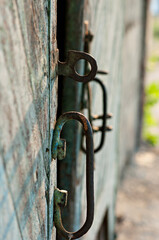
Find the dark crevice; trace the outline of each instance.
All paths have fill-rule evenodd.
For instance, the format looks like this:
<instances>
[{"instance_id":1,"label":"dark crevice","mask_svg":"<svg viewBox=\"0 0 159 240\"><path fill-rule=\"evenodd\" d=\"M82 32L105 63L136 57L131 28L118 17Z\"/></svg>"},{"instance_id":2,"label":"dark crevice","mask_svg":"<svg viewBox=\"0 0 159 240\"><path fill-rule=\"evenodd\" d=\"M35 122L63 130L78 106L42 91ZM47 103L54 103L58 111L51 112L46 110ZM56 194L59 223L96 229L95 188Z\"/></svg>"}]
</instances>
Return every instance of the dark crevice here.
<instances>
[{"instance_id":1,"label":"dark crevice","mask_svg":"<svg viewBox=\"0 0 159 240\"><path fill-rule=\"evenodd\" d=\"M108 211L107 209L105 216L103 220L103 222L99 230L96 240L103 240L101 239L109 240L109 230L108 232L109 226L109 222Z\"/></svg>"},{"instance_id":2,"label":"dark crevice","mask_svg":"<svg viewBox=\"0 0 159 240\"><path fill-rule=\"evenodd\" d=\"M59 60L61 61L65 61L65 43L66 25L65 27L66 19L66 0L60 0L62 1L57 1L57 43L59 51ZM62 92L63 86L62 81L63 83L63 78L64 77L60 76L58 78L58 104L57 117L59 117L61 115L62 111Z\"/></svg>"},{"instance_id":3,"label":"dark crevice","mask_svg":"<svg viewBox=\"0 0 159 240\"><path fill-rule=\"evenodd\" d=\"M51 30L50 32L51 24L51 0L48 0L47 12L48 14L48 78L49 86L50 88L50 83L51 79L50 77L51 73L51 59L50 57L51 53L50 42L50 38ZM48 182L46 184L46 190L45 195L47 203L47 239L49 240L51 238L50 233L50 196L49 192L50 176L50 168L48 168L48 170L46 172ZM50 89L49 90L49 116L48 116L50 121L50 105L51 104L50 100L51 96L50 93ZM50 130L51 132L50 126L50 122L49 123L49 139L51 139Z\"/></svg>"},{"instance_id":4,"label":"dark crevice","mask_svg":"<svg viewBox=\"0 0 159 240\"><path fill-rule=\"evenodd\" d=\"M65 51L66 33L66 0L59 0L61 1L57 1L57 44L59 51L59 60L62 62L66 61L65 60ZM63 84L63 80L64 80L63 76L58 76L58 100L57 115L57 119L62 113L62 95L64 86ZM60 167L57 160L57 187L61 187L59 186L60 180L60 174L58 174L60 171ZM60 239L60 240L64 238L61 238L57 232L56 238L57 240Z\"/></svg>"}]
</instances>

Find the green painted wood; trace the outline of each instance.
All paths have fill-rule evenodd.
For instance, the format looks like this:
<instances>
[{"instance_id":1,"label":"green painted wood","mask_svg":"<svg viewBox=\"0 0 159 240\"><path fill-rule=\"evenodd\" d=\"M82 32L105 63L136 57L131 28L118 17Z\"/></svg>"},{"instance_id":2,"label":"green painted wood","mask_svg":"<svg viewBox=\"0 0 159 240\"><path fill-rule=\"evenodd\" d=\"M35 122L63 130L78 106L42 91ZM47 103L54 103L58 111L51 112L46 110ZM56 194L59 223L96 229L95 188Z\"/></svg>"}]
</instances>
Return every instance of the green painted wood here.
<instances>
[{"instance_id":1,"label":"green painted wood","mask_svg":"<svg viewBox=\"0 0 159 240\"><path fill-rule=\"evenodd\" d=\"M114 239L114 219L115 221L114 207L116 199L116 190L119 183L119 177L123 169L126 162L131 159L134 153L136 145L139 118L138 116L140 104L140 83L144 80L140 78L141 74L142 47L143 37L143 25L144 27L143 17L145 9L144 6L144 1L135 1L132 6L132 1L101 1L97 6L97 1L89 1L90 6L86 13L91 9L90 26L91 30L95 35L91 50L92 54L96 58L100 69L109 71L109 75L106 77L101 77L108 91L108 110L113 113L113 119L108 122L113 126L113 132L107 133L107 137L105 147L95 157L96 164L95 173L95 184L96 206L94 223L91 229L84 239L95 239L100 228L106 212L106 209L109 209L109 214L108 218L109 222L109 240ZM103 109L98 107L102 104L100 96L100 91L93 83L93 107L92 105L93 113L98 114ZM99 140L99 136L94 137L95 145ZM82 209L84 208L85 204L82 199Z\"/></svg>"},{"instance_id":2,"label":"green painted wood","mask_svg":"<svg viewBox=\"0 0 159 240\"><path fill-rule=\"evenodd\" d=\"M50 150L50 145L52 130L55 124L57 103L57 87L55 69L58 54L56 44L56 1L44 0L29 1L17 0L13 1L3 0L1 4L0 15L0 110L1 117L0 122L0 182L2 187L0 189L0 239L13 240L25 239L32 240L55 239L55 233L52 222L53 198L52 192L56 182L56 162L51 163Z\"/></svg>"},{"instance_id":3,"label":"green painted wood","mask_svg":"<svg viewBox=\"0 0 159 240\"><path fill-rule=\"evenodd\" d=\"M100 152L95 155L95 216L94 223L91 229L82 239L93 240L97 237L107 210L108 208L108 219L109 223L108 228L109 239L114 240L114 224L115 218L114 209L116 198L117 187L119 183L119 177L127 160L131 159L135 150L138 127L140 121L138 116L140 105L141 83L143 79L141 79L141 69L143 49L142 45L144 36L143 34L144 20L143 16L145 11L144 4L144 0L135 0L132 7L132 1L110 0L86 0L83 9L83 1L81 4L81 8L78 6L75 13L69 2L67 6L67 24L66 29L70 29L66 36L66 49L73 47L79 50L79 45L76 37L84 39L84 20L89 21L89 27L94 36L91 46L91 53L97 61L100 70L109 70L109 76L100 76L108 91L108 110L113 113L113 119L109 120L109 124L113 125L113 132L107 134L107 138L105 146ZM85 194L85 154L78 152L80 148L80 134L75 129L67 127L64 137L68 138L68 158L60 163L62 171L59 169L61 188L68 190L71 196L68 200L69 206L63 221L70 230L77 230L81 226L85 219L85 211L86 207ZM76 84L76 91L71 82L66 84L64 90L64 96L67 96L67 102L62 101L65 110L69 106L73 108L68 110L73 110L76 103L80 101L77 93L80 88ZM101 89L95 83L91 85L93 94L92 109L94 114L101 114L102 108ZM94 137L95 146L97 145L100 137L97 133ZM75 21L71 21L74 16L78 16L79 22ZM72 26L79 32L75 34L71 27ZM78 5L78 0L73 3ZM79 15L82 16L82 24ZM82 25L83 31L80 30Z\"/></svg>"},{"instance_id":4,"label":"green painted wood","mask_svg":"<svg viewBox=\"0 0 159 240\"><path fill-rule=\"evenodd\" d=\"M64 189L68 190L68 202L67 206L61 211L63 212L64 226L70 231L78 230L74 224L74 219L76 208L75 196L76 176L76 170L75 172L80 146L80 130L79 126L80 124L75 121L71 121L66 123L63 130L62 135L66 140L67 144L67 154L65 159L61 161L58 161L58 180L57 184L60 189ZM74 50L83 51L83 23L84 15L83 11L84 7L84 0L77 0L71 1L67 0L65 4L66 4L66 8L64 9L63 1L59 7L63 13L65 11L65 19L62 14L58 27L65 31L65 37L62 43L62 47L60 44L59 49L64 50L63 54L65 59L68 50ZM61 101L61 113L69 111L80 111L81 96L82 88L82 83L76 82L74 80L67 78L61 79L62 83L61 90L62 88ZM79 69L82 74L83 67L79 65ZM60 236L57 236L59 240L64 239Z\"/></svg>"}]
</instances>

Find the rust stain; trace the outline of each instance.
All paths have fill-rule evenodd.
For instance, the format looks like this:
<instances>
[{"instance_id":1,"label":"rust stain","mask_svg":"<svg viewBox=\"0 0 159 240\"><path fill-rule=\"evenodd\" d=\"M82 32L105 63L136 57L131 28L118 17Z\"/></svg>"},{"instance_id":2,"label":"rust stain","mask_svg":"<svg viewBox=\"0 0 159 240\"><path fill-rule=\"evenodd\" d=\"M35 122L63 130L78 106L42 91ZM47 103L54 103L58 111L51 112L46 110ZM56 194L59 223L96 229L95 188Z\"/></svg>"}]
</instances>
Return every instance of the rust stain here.
<instances>
[{"instance_id":1,"label":"rust stain","mask_svg":"<svg viewBox=\"0 0 159 240\"><path fill-rule=\"evenodd\" d=\"M82 115L79 116L83 124L84 130L87 131L88 129L88 122L84 116Z\"/></svg>"}]
</instances>

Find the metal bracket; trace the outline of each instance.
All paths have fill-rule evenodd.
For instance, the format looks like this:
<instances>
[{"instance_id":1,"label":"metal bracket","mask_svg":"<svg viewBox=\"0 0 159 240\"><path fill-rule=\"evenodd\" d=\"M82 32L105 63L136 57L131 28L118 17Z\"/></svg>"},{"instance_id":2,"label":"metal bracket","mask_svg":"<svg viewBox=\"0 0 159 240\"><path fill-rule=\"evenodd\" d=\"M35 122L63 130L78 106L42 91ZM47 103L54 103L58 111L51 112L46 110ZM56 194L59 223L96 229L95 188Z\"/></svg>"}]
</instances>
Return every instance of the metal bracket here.
<instances>
[{"instance_id":1,"label":"metal bracket","mask_svg":"<svg viewBox=\"0 0 159 240\"><path fill-rule=\"evenodd\" d=\"M105 87L101 80L97 78L93 78L92 81L94 81L98 83L101 87L103 92L103 115L97 115L93 116L91 112L91 90L89 82L88 84L83 86L83 104L82 108L88 108L88 113L90 122L94 133L101 131L101 140L99 146L95 149L94 150L95 153L99 151L102 147L104 143L105 139L105 132L107 131L111 131L112 129L112 127L110 126L106 126L106 123L107 119L112 117L112 115L107 113L107 92ZM88 21L85 21L85 43L84 48L86 52L90 52L90 45L93 38L93 34L91 32L88 28ZM93 121L100 119L102 120L102 126L96 127L97 126L93 126ZM97 74L101 74L104 75L108 74L108 71L97 70ZM84 90L87 89L87 100L88 101L84 100ZM88 72L89 68L87 62L85 65L85 72ZM81 147L84 152L86 152L86 150L83 145L83 137Z\"/></svg>"},{"instance_id":2,"label":"metal bracket","mask_svg":"<svg viewBox=\"0 0 159 240\"><path fill-rule=\"evenodd\" d=\"M90 228L93 222L94 214L94 167L93 134L92 129L90 124L86 117L82 114L77 112L66 112L60 116L56 124L53 137L52 148L52 156L55 160L59 155L61 160L65 155L63 149L61 155L61 150L65 144L63 144L64 140L61 141L60 136L61 131L63 127L66 122L73 119L79 121L83 126L86 137L86 183L87 205L87 215L85 223L83 225L78 231L74 232L67 232L62 223L61 211L61 207L66 205L67 201L67 191L63 190L60 190L56 188L54 191L54 222L57 229L61 235L67 239L76 239L82 237ZM60 145L60 149L59 151L59 147Z\"/></svg>"},{"instance_id":3,"label":"metal bracket","mask_svg":"<svg viewBox=\"0 0 159 240\"><path fill-rule=\"evenodd\" d=\"M89 29L89 22L87 21L84 22L85 32L84 45L84 49L85 53L89 53L90 51L90 46L92 41L94 37L94 36L90 30ZM102 74L104 75L110 73L107 71L97 70L97 74ZM89 67L87 62L86 61L85 68L85 72L89 72Z\"/></svg>"},{"instance_id":4,"label":"metal bracket","mask_svg":"<svg viewBox=\"0 0 159 240\"><path fill-rule=\"evenodd\" d=\"M68 192L65 190L61 190L57 188L55 188L54 193L54 197L56 200L56 204L61 206L62 207L68 206L67 205Z\"/></svg>"},{"instance_id":5,"label":"metal bracket","mask_svg":"<svg viewBox=\"0 0 159 240\"><path fill-rule=\"evenodd\" d=\"M60 139L59 143L58 144L57 152L58 152L57 156L59 160L63 160L65 158L66 154L66 140L64 139Z\"/></svg>"},{"instance_id":6,"label":"metal bracket","mask_svg":"<svg viewBox=\"0 0 159 240\"><path fill-rule=\"evenodd\" d=\"M97 148L94 149L94 153L98 152L102 147L104 144L107 130L108 131L112 131L112 126L107 126L107 119L108 119L112 118L112 114L108 113L107 112L107 92L105 87L101 80L97 79L99 78L95 78L92 80L96 82L101 86L103 93L103 115L92 115L91 108L91 90L89 84L89 82L85 87L84 85L84 89L87 89L88 102L87 103L88 113L90 122L94 133L101 132L101 139L99 144ZM95 126L93 125L93 121L98 120L101 119L102 121L102 126ZM82 143L81 147L84 152L86 152L86 150L83 145L83 137L82 139ZM86 106L85 101L84 102L84 106Z\"/></svg>"},{"instance_id":7,"label":"metal bracket","mask_svg":"<svg viewBox=\"0 0 159 240\"><path fill-rule=\"evenodd\" d=\"M86 83L90 81L95 77L97 70L97 64L95 60L90 54L83 52L73 50L69 50L71 51L68 51L66 62L62 62L58 61L58 75L60 75L72 78L76 81ZM77 62L82 59L83 59L90 63L91 67L91 69L87 75L82 76L77 73L75 67Z\"/></svg>"}]
</instances>

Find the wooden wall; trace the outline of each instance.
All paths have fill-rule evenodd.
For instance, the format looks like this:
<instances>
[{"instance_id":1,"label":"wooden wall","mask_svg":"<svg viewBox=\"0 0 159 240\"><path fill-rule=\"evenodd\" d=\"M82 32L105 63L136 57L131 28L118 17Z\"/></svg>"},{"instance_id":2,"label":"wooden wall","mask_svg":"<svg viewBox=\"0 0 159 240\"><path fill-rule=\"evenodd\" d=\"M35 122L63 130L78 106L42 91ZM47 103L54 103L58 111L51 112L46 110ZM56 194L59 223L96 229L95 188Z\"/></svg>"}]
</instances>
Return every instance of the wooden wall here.
<instances>
[{"instance_id":1,"label":"wooden wall","mask_svg":"<svg viewBox=\"0 0 159 240\"><path fill-rule=\"evenodd\" d=\"M24 1L22 0L1 0L0 17L0 115L0 181L1 185L0 190L0 239L13 240L26 239L24 240L47 239L55 239L55 232L53 229L53 202L52 195L54 186L56 183L56 162L51 163L50 150L50 141L54 124L56 117L57 88L55 66L57 61L56 26L56 2L47 0Z\"/></svg>"},{"instance_id":2,"label":"wooden wall","mask_svg":"<svg viewBox=\"0 0 159 240\"><path fill-rule=\"evenodd\" d=\"M77 230L85 219L85 154L80 150L81 132L77 125L68 125L62 133L67 140L67 157L59 165L56 174L56 161L51 161L51 144L56 117L57 105L57 75L55 70L57 66L58 54L56 36L57 23L56 18L57 8L55 0L32 0L28 1L20 0L2 0L0 12L0 145L0 181L1 185L0 192L0 239L13 240L31 240L56 239L56 233L53 223L53 192L58 175L58 186L69 191L68 207L63 217L64 224L70 230ZM108 222L108 232L109 240L114 240L114 225L115 219L114 209L119 178L126 162L131 158L135 150L139 121L139 115L141 91L141 70L143 50L145 4L145 0L99 0L66 0L65 13L58 25L65 33L65 38L61 40L62 48L65 53L70 49L83 50L84 46L84 21L88 20L90 29L94 36L91 47L91 53L97 61L99 69L109 71L109 75L100 77L107 88L108 94L108 110L113 113L113 119L108 121L113 127L113 131L107 134L106 143L103 149L95 155L95 217L93 226L82 239L99 240L99 231L103 222ZM81 102L82 84L74 82L70 79L65 79L59 90L59 102L61 106L61 113L70 110L81 110ZM94 114L101 114L102 107L101 89L97 87L95 83L91 83L93 95L92 110ZM101 137L97 133L94 137L95 147ZM81 64L80 73L84 70Z\"/></svg>"},{"instance_id":3,"label":"wooden wall","mask_svg":"<svg viewBox=\"0 0 159 240\"><path fill-rule=\"evenodd\" d=\"M88 1L87 10L85 17L90 16L90 28L94 35L94 39L92 43L91 53L97 60L99 69L109 71L109 75L105 76L98 76L103 80L108 92L108 110L113 113L113 118L107 122L113 126L113 131L107 133L105 146L100 152L95 155L95 197L96 201L95 216L93 227L83 239L95 239L108 209L108 222L109 240L114 239L114 221L115 219L114 206L116 199L116 192L119 182L119 178L126 162L132 158L136 147L139 120L139 111L141 90L140 88L142 79L140 79L141 73L142 50L143 32L143 26L144 6L143 1L128 1L119 1L100 1L97 5L97 1ZM93 104L92 109L95 115L101 113L102 107L101 91L95 84L92 84L93 94ZM94 139L96 145L99 140L100 133ZM85 204L82 197L81 201L82 210ZM82 191L82 196L84 195L84 187Z\"/></svg>"},{"instance_id":4,"label":"wooden wall","mask_svg":"<svg viewBox=\"0 0 159 240\"><path fill-rule=\"evenodd\" d=\"M107 122L113 126L113 131L107 133L106 142L104 147L100 152L95 154L95 216L94 223L91 229L82 239L99 240L97 236L108 210L108 232L109 240L114 240L114 231L115 215L114 210L116 198L117 187L119 183L119 179L126 162L131 159L135 151L136 147L140 121L139 116L141 94L141 87L143 79L141 77L143 55L144 23L145 10L144 0L136 0L132 1L128 0L123 1L119 0L90 0L82 1L78 12L80 16L74 14L73 6L80 3L76 0L72 5L70 1L67 1L67 29L71 26L72 34L66 35L66 49L75 49L80 50L84 43L84 22L86 19L89 23L89 28L94 36L91 47L91 53L97 61L99 70L108 70L110 75L104 76L97 76L102 80L106 87L108 92L108 110L113 113L113 118ZM69 141L72 154L64 160L66 161L59 164L64 166L60 172L61 176L59 183L60 187L69 191L68 208L65 215L64 222L65 226L69 227L69 230L77 230L85 220L85 211L86 207L85 194L85 154L80 149L80 135L75 128L72 143L71 141L72 135L72 130L70 127L66 129L66 136L70 136ZM95 83L91 83L93 95L92 106L92 113L97 114L102 114L102 98L101 90ZM77 97L81 92L79 84L73 83L76 88L76 94L71 95L71 84L68 89L66 87L63 91L67 92L67 101L74 103L79 101ZM79 44L76 40L78 35L77 32L79 26L81 33L81 18L83 29L82 33L83 44ZM95 147L100 139L100 133L94 136ZM73 106L73 110L78 110L78 106ZM75 19L71 23L69 19ZM79 22L77 21L76 16L78 16Z\"/></svg>"}]
</instances>

